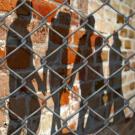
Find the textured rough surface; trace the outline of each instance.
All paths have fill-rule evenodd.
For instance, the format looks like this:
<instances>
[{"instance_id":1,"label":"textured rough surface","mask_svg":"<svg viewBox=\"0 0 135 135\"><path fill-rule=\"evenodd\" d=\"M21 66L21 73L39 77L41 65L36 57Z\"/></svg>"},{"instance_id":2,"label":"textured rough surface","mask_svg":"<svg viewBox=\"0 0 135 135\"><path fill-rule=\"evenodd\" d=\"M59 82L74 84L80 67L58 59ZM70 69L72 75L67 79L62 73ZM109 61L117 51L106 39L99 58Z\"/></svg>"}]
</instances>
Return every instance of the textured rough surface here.
<instances>
[{"instance_id":1,"label":"textured rough surface","mask_svg":"<svg viewBox=\"0 0 135 135\"><path fill-rule=\"evenodd\" d=\"M76 55L74 51L83 50L84 54L88 53L88 48L83 48L85 41L82 37L85 33L84 28L77 30L80 25L80 16L73 10L65 6L62 7L56 10L59 6L65 0L56 0L52 1L48 0L32 0L32 4L34 9L39 12L42 17L38 15L33 11L31 20L28 25L28 21L27 15L22 10L21 13L26 15L23 20L18 20L15 25L16 31L21 33L21 35L28 34L38 27L41 22L44 16L47 24L35 31L30 37L31 42L33 51L38 54L31 54L23 48L21 48L16 52L14 56L6 58L8 65L14 69L20 69L16 72L20 75L29 73L35 69L32 68L35 67L37 68L41 66L41 61L39 57L42 57L48 54L48 47L50 52L60 46L63 40L58 34L50 29L47 25L52 27L63 36L67 36L70 35L67 40L68 44L71 48L63 48L57 53L53 55L51 59L55 67L60 75L64 76L72 74L72 69L75 64L77 65L82 59ZM22 87L20 90L20 97L14 97L10 102L7 100L6 106L10 106L14 111L17 106L19 112L15 112L19 115L24 115L25 111L24 112L26 106L28 113L35 111L39 107L46 105L53 110L54 108L54 102L52 98L46 101L44 99L50 95L50 88L48 87L46 88L47 94L43 94L42 91L45 91L46 84L42 85L40 81L42 81L48 76L45 72L43 76L43 70L42 68L38 71L38 75L42 78L40 80L34 76L33 79L29 79L29 83L35 87L36 96L26 98L25 100L24 96L28 90ZM108 7L110 6L104 6L94 14L95 20L95 29L100 32L105 36L112 34L115 30L119 29L124 23L125 21L123 16L119 15L113 10ZM79 109L79 104L80 98L67 89L63 89L59 92L61 96L60 98L61 114L62 118L65 119ZM121 72L122 89L125 98L129 98L131 96L135 93L135 72L130 69L129 66L135 69L135 61L134 56L130 61L130 62ZM129 57L131 54L135 53L135 32L130 27L126 26L119 31L119 35L121 42L121 52L125 58ZM73 91L77 93L81 93L80 87L83 87L85 94L83 95L88 95L89 93L88 89L96 84L98 88L102 83L99 78L92 81L92 78L96 78L94 75L90 78L84 75L92 73L92 72L82 70L81 74L76 76L75 85L74 83ZM73 8L76 8L84 17L88 15L101 6L102 2L99 0L68 0L68 4L71 4ZM7 69L5 61L0 67L0 99L10 94L9 81L11 76ZM52 118L52 114L48 109L43 108L40 113L41 113L40 124L38 132L39 132L39 135L49 135L50 131L51 124ZM111 0L110 3L115 9L119 10L122 14L127 15L134 11L135 7L135 0L125 0L121 1L117 0ZM101 58L97 57L96 59L97 65L95 66L95 70L100 73L101 65L101 59L103 63L103 73L106 78L109 74L109 59L110 52L108 47L103 47L101 54ZM6 48L7 44L7 38L9 29L3 25L0 25L0 61L6 55L16 48ZM0 17L7 13L16 7L17 0L0 0ZM8 111L1 107L0 112L0 135L6 135L6 130L8 122ZM133 124L134 122L132 120L123 125L119 124L117 127L121 126L121 135L134 135L135 132L127 133L126 129L134 129ZM70 17L70 28L67 20L63 16L62 22L58 24L54 24L55 20L58 16L59 12L67 13ZM97 47L96 40L99 34L95 32L90 39L93 51ZM76 126L78 122L77 117L79 116L75 116L72 120L68 122L71 129L76 130ZM4 20L5 24L8 26L12 25L15 17L14 13ZM33 55L33 67L28 69L21 70L21 68L29 68L29 63L30 55ZM135 25L135 16L133 16L129 22L134 28ZM130 102L131 106L135 109L134 98ZM111 47L113 41L112 36L108 42ZM130 110L125 111L128 116L132 115ZM66 128L62 130L65 134L70 131ZM110 131L105 131L106 135L111 135ZM27 25L24 32L22 28L26 23ZM113 53L112 58L116 58L116 53ZM83 85L79 86L79 81L82 80L81 84ZM16 106L13 105L17 102ZM47 15L52 12L49 16ZM58 80L53 79L57 82ZM71 36L70 34L74 32ZM32 121L34 121L34 116Z\"/></svg>"}]
</instances>

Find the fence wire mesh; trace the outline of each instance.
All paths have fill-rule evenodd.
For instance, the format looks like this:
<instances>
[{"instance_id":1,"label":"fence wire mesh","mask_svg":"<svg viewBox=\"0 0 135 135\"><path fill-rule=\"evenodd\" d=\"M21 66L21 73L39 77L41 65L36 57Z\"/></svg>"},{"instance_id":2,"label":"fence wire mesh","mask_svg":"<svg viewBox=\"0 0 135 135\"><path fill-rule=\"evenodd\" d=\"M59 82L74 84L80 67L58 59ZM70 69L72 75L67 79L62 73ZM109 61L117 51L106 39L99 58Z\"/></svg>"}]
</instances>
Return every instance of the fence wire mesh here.
<instances>
[{"instance_id":1,"label":"fence wire mesh","mask_svg":"<svg viewBox=\"0 0 135 135\"><path fill-rule=\"evenodd\" d=\"M41 13L36 10L31 3L25 0L21 0L17 2L16 7L0 18L0 27L1 27L8 31L6 42L6 56L0 59L0 65L2 70L7 70L9 77L9 94L6 96L1 98L0 103L0 108L8 112L9 122L7 132L10 135L18 135L22 132L29 135L36 135L40 121L37 117L40 117L42 109L46 108L47 111L53 114L52 123L52 128L50 133L41 133L44 135L55 134L63 134L62 129L67 129L68 134L79 135L96 134L112 135L110 134L118 135L120 134L114 125L118 125L125 118L124 111L127 108L134 113L135 111L129 104L130 102L135 96L134 94L128 99L124 97L121 86L122 80L121 81L122 72L127 66L134 72L134 68L130 67L130 60L134 58L135 53L127 57L124 56L120 49L121 47L121 42L119 38L119 33L124 27L128 27L135 31L135 27L130 24L130 21L135 14L135 10L128 16L122 13L110 4L110 0L101 0L102 5L87 15L85 11L75 8L68 0L64 0L60 3L56 2L58 6L52 10L45 16L41 15ZM104 7L106 6L115 12L115 13L124 18L124 23L117 29L115 29L113 33L106 35L95 29L95 21L94 17L98 11ZM63 89L67 89L79 99L79 107L74 113L70 114L65 118L62 117L60 111L60 97ZM44 56L42 56L37 52L33 48L31 37L33 34L43 27L47 28L49 32L48 43L44 44L47 46L47 50ZM103 63L101 59L101 52L106 46L109 50L109 61L108 63L110 71L108 76L104 76L103 71ZM81 29L85 30L85 34L79 39L79 44L77 49L74 49L69 43L69 38ZM38 78L38 81L41 81L39 74L39 70L43 70L43 78L42 83L37 82L37 87L41 90L44 95L46 95L47 91L46 85L49 85L50 94L42 98L37 93L31 80ZM63 50L67 50L68 48L75 56L75 62L80 61L76 64L73 63L70 74L68 74L68 57L66 53L62 56ZM79 16L80 24L76 29L71 31L69 30L71 23L71 12L73 12ZM28 26L33 16L33 15L38 16L39 20L38 25L29 32L26 27ZM25 102L30 102L30 97L34 96L36 107L32 110L27 111L24 106ZM18 97L22 95L27 99L19 105L23 108L20 114L17 106L17 100L13 101L14 97ZM77 74L79 77L80 92L76 92L73 88ZM6 22L7 18L15 12L17 16L10 26ZM76 115L77 127L74 129L69 126L69 123ZM22 19L27 16L27 21L17 27L17 22L21 17ZM40 66L34 65L32 60L37 56L40 60ZM48 107L47 102L51 97L53 100L54 108ZM61 56L65 58L67 62L61 70ZM47 22L49 17L56 13L57 11L57 15L51 22ZM40 106L36 101L44 99L44 103ZM89 80L91 80L87 87L82 83ZM109 40L113 37L113 42L110 46ZM30 122L34 117L36 120L31 123L35 126L33 127ZM23 58L20 59L19 54L23 53ZM96 79L100 81L97 85L95 82ZM20 10L24 10L22 15ZM94 83L94 87L92 89L92 83ZM113 105L113 115L111 112ZM62 32L61 28L65 28ZM24 67L22 63L26 63ZM47 124L47 120L44 124ZM54 2L53 0L49 2Z\"/></svg>"}]
</instances>

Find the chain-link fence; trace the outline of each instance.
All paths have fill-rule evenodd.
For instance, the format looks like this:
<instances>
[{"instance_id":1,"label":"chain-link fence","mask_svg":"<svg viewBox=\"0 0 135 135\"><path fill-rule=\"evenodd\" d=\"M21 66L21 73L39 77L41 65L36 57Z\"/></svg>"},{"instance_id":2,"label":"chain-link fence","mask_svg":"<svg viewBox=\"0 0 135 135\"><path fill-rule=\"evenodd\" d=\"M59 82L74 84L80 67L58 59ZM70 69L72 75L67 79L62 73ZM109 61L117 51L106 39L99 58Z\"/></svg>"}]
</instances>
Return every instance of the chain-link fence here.
<instances>
[{"instance_id":1,"label":"chain-link fence","mask_svg":"<svg viewBox=\"0 0 135 135\"><path fill-rule=\"evenodd\" d=\"M16 6L11 10L0 18L0 27L7 30L6 41L6 55L0 59L1 71L8 73L8 95L1 97L0 106L8 115L7 135L18 135L22 133L30 135L41 134L45 135L54 134L63 134L86 135L88 134L125 135L135 134L130 130L134 130L134 124L132 121L130 127L126 128L126 123L125 110L127 109L134 114L135 110L130 104L135 95L133 94L128 98L126 98L122 90L122 71L128 68L134 72L134 69L130 63L134 58L135 53L133 53L127 57L125 57L121 50L122 42L119 37L119 33L123 28L128 27L133 31L135 31L135 27L130 22L135 14L134 9L129 15L125 15L110 4L110 0L102 0L100 6L88 14L86 12L87 8L80 9L72 5L74 2L79 3L79 1L68 1L70 0L56 1L52 0L48 1L36 1L41 7L37 8L33 1L22 0L17 2ZM106 6L115 12L123 23L118 29L114 29L113 33L109 34L102 33L95 28L96 19L96 13ZM61 98L64 91L68 92L68 106L71 102L77 103L73 113L70 112L70 107L65 109L67 114L64 118L61 114ZM40 46L37 42L36 46L31 36L41 29L46 29L45 37L46 41ZM43 124L51 123L49 132L39 133L38 129L41 120L44 120ZM104 48L109 49L108 69L104 65L101 55ZM77 48L72 42L72 36L76 34L77 31L82 31L77 38ZM46 15L42 15L42 4L43 2L50 3L50 9L44 8ZM78 17L79 25L75 28L72 23L75 16L72 16L73 12ZM29 32L28 28L34 18L38 18L38 22ZM46 119L42 119L43 109L52 114L50 119L47 114ZM46 48L41 55L37 49L43 50L42 46ZM74 90L74 84L77 83L79 88L78 90ZM109 69L108 76L104 76L104 71ZM51 98L54 105L48 105ZM123 126L128 132L124 134L123 130ZM11 19L11 15L13 20L10 23L6 20ZM72 56L74 59L72 63L69 62ZM38 96L39 91L45 96ZM85 2L81 1L80 4L82 7ZM72 125L70 125L70 121L76 121ZM129 120L133 121L134 117ZM104 26L104 30L108 27ZM62 100L66 100L67 96ZM40 104L40 100L44 102ZM110 43L110 38L113 41ZM40 34L36 36L39 38ZM35 61L37 57L38 62Z\"/></svg>"}]
</instances>

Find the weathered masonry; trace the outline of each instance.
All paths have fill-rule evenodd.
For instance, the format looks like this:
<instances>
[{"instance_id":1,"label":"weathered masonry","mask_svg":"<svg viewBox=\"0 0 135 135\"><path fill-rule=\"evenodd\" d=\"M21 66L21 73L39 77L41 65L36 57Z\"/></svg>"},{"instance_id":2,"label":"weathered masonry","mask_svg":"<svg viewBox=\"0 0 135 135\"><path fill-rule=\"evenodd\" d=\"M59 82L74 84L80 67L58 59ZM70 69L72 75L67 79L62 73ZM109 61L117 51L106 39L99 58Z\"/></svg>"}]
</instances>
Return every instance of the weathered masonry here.
<instances>
[{"instance_id":1,"label":"weathered masonry","mask_svg":"<svg viewBox=\"0 0 135 135\"><path fill-rule=\"evenodd\" d=\"M0 135L13 134L18 135L22 133L30 135L51 135L60 134L86 135L93 133L102 135L134 135L135 131L134 123L135 99L135 23L135 0L11 0L0 0Z\"/></svg>"}]
</instances>

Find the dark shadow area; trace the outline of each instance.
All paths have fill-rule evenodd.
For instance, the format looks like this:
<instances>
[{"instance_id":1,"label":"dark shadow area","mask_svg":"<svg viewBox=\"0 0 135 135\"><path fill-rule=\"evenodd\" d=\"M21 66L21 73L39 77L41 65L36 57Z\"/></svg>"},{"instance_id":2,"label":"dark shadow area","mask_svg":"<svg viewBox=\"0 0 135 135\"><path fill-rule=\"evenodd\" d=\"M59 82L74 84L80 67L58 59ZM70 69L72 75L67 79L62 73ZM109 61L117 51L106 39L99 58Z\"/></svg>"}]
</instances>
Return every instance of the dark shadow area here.
<instances>
[{"instance_id":1,"label":"dark shadow area","mask_svg":"<svg viewBox=\"0 0 135 135\"><path fill-rule=\"evenodd\" d=\"M24 78L34 71L35 69L33 62L34 59L33 52L26 47L25 45L26 45L32 49L32 42L30 37L29 35L26 39L22 40L25 36L29 34L28 27L30 23L32 14L30 10L27 6L23 5L19 8L15 11L15 12L17 16L10 26L10 28L14 30L15 31L13 31L9 29L7 36L6 47L6 56L17 48L23 43L24 43L22 47L16 51L7 58L7 64L8 68L12 69L14 72L9 72L9 90L10 94L12 94L9 98L9 103L8 107L10 111L9 112L9 123L8 130L7 134L10 135L13 133L15 134L13 135L17 135L21 134L22 128L28 127L27 128L31 130L27 130L27 135L32 135L31 131L35 133L36 134L39 127L41 111L39 111L32 115L27 121L23 122L17 117L19 117L23 120L38 109L40 106L38 98L35 94L31 93L33 92L31 91L36 92L35 86L33 82L34 79L37 84L38 89L40 89L41 79L38 73L37 72L27 79L26 82L23 81L13 73L16 73L22 77ZM17 2L17 6L21 3L20 0ZM28 86L32 90L30 91L28 90ZM30 5L32 4L28 2L26 2ZM19 91L15 92L17 88L18 90ZM12 113L14 111L15 115ZM16 92L13 94L11 93Z\"/></svg>"},{"instance_id":2,"label":"dark shadow area","mask_svg":"<svg viewBox=\"0 0 135 135\"><path fill-rule=\"evenodd\" d=\"M64 43L65 43L65 46L58 50L47 58L46 63L46 64L44 67L44 75L46 75L47 74L47 70L49 71L49 75L48 75L49 79L49 83L50 89L51 94L57 90L59 91L53 95L52 96L53 101L54 105L54 112L52 120L51 134L53 134L61 128L61 119L54 114L58 114L60 117L60 101L62 92L66 89L62 88L64 87L60 87L63 85L63 80L61 77L65 78L67 74L67 66L62 63L62 57L67 47L68 42L67 39L65 40L57 33L59 33L64 37L66 37L69 33L70 26L71 20L71 16L69 13L63 12L59 12L56 18L54 18L51 22L51 28L53 29L49 29L49 33L48 48L46 55L47 56L50 54ZM67 62L67 54L66 52L64 56L66 60ZM58 135L61 134L61 130L58 134Z\"/></svg>"},{"instance_id":3,"label":"dark shadow area","mask_svg":"<svg viewBox=\"0 0 135 135\"><path fill-rule=\"evenodd\" d=\"M121 54L122 52L121 53L121 48L122 44L120 38L119 40L119 36L118 33L114 33L113 36L113 42L112 47L113 49L110 49L109 64L109 68L110 76L115 72L119 70L122 66L122 61L123 61L122 57L113 50L114 49L119 53ZM114 113L115 113L121 109L123 106L124 108L124 101L122 97L121 97L110 89L109 90L108 97L109 101L108 101L109 103L108 110L111 110L112 105L114 105ZM110 87L120 94L120 95L124 97L123 95L122 88L122 70L112 76L109 80L109 83ZM125 119L124 110L123 110L120 112L116 115L115 115L113 119L114 119L114 123ZM108 115L109 117L109 114Z\"/></svg>"},{"instance_id":4,"label":"dark shadow area","mask_svg":"<svg viewBox=\"0 0 135 135\"><path fill-rule=\"evenodd\" d=\"M129 119L124 122L122 121L118 123L116 123L112 125L110 125L110 128L114 129L112 130L114 131L121 135L134 135L135 131L134 124L135 126L135 117L132 117L132 119ZM99 132L99 135L115 135L115 133L114 133L110 130L106 128L105 130L104 128L103 132L102 130L100 134Z\"/></svg>"},{"instance_id":5,"label":"dark shadow area","mask_svg":"<svg viewBox=\"0 0 135 135\"><path fill-rule=\"evenodd\" d=\"M78 48L78 53L82 55L83 57L88 58L87 60L88 64L80 70L78 72L80 82L81 96L86 99L87 98L93 93L103 86L104 82L104 80L98 75L90 69L87 67L89 66L95 70L102 75L103 75L103 69L101 55L102 49L95 53L90 57L87 56L89 56L95 51L93 50L97 50L101 47L102 43L102 38L98 35L96 35L92 29L86 25L85 26L85 34L80 38ZM79 113L77 132L80 135L82 135L96 132L102 125L103 127L103 123L102 119L101 119L86 107L79 112ZM87 101L89 107L90 107L96 112L102 116L105 117L104 115L105 111L104 105L102 99L103 91L99 92L94 96ZM84 60L78 55L77 54L75 62L76 64L79 58L81 60L77 66L75 63L72 71L72 73L75 71L84 64ZM88 24L92 27L94 28L95 24L95 20L94 16L89 16L88 19ZM73 86L76 74L74 74L71 78L70 83L69 82L71 89ZM80 107L81 109L84 105L84 101L82 99L80 103ZM88 114L88 116L87 120L84 118L86 118L86 114ZM81 21L81 25L83 23L82 19ZM85 121L85 119L86 120L86 124Z\"/></svg>"}]
</instances>

